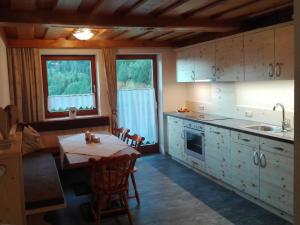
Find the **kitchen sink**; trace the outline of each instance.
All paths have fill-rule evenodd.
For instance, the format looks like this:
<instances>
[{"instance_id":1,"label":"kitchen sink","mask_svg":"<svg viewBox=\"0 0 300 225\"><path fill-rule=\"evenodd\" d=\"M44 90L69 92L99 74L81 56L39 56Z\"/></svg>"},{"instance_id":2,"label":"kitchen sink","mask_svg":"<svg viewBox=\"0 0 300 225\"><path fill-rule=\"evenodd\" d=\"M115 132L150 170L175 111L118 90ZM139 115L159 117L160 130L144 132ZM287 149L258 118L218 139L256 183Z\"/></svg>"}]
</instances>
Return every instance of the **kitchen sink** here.
<instances>
[{"instance_id":1,"label":"kitchen sink","mask_svg":"<svg viewBox=\"0 0 300 225\"><path fill-rule=\"evenodd\" d=\"M244 128L246 128L259 131L272 132L281 132L282 130L282 128L281 127L266 125L255 125L253 126L248 126Z\"/></svg>"}]
</instances>

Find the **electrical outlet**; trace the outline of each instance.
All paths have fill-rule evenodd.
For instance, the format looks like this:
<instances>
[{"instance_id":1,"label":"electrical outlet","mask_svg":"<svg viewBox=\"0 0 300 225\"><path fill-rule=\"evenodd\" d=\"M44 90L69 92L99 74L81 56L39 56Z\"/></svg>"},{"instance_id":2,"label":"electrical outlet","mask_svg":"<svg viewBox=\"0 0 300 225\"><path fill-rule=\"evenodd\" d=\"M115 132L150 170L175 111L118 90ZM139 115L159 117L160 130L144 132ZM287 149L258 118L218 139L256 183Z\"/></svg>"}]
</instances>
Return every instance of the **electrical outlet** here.
<instances>
[{"instance_id":1,"label":"electrical outlet","mask_svg":"<svg viewBox=\"0 0 300 225\"><path fill-rule=\"evenodd\" d=\"M245 111L245 117L249 117L249 118L253 117L253 111Z\"/></svg>"}]
</instances>

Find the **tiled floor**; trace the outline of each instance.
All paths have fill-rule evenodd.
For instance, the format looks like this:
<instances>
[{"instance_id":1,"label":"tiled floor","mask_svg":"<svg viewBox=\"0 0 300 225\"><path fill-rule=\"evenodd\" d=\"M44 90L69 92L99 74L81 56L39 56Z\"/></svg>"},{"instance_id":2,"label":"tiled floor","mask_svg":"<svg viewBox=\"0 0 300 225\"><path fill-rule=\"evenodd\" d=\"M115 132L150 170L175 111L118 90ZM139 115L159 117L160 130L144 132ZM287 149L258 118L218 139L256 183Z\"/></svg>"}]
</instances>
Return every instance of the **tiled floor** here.
<instances>
[{"instance_id":1,"label":"tiled floor","mask_svg":"<svg viewBox=\"0 0 300 225\"><path fill-rule=\"evenodd\" d=\"M141 206L138 208L134 199L130 200L131 209L134 219L136 225L222 225L291 225L289 223L254 204L223 188L189 169L170 159L160 155L155 155L142 158L138 160L138 172L136 177L141 197ZM74 193L72 187L68 179L63 183L68 207L65 209L49 213L45 219L53 225L74 225L95 224L87 220L80 209L80 205L89 201L89 195L77 197ZM127 216L120 216L116 218L108 218L103 220L103 225L113 225L128 224Z\"/></svg>"}]
</instances>

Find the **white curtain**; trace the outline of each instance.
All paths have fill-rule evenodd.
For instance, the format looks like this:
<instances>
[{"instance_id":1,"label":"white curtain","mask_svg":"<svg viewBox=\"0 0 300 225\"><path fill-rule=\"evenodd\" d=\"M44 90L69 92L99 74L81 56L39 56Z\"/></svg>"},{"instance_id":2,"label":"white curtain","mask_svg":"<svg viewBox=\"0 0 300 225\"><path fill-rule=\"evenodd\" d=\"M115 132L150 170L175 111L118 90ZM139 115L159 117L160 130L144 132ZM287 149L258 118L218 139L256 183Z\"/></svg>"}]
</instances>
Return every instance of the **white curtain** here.
<instances>
[{"instance_id":1,"label":"white curtain","mask_svg":"<svg viewBox=\"0 0 300 225\"><path fill-rule=\"evenodd\" d=\"M132 134L136 133L146 138L144 143L157 143L157 107L155 95L155 90L152 88L145 89L118 89L118 123L119 127L125 127L130 129L130 133Z\"/></svg>"}]
</instances>

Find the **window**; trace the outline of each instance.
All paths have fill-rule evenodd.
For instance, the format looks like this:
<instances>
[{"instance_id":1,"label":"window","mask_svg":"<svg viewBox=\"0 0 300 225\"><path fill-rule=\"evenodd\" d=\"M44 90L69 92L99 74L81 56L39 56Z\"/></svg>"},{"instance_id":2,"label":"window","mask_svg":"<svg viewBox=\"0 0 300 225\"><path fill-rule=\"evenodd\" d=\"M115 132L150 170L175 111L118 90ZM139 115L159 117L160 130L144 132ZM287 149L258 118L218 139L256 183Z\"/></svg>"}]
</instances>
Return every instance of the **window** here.
<instances>
[{"instance_id":1,"label":"window","mask_svg":"<svg viewBox=\"0 0 300 225\"><path fill-rule=\"evenodd\" d=\"M45 118L62 117L69 116L69 107L77 107L77 115L90 115L98 113L96 93L97 93L95 60L95 56L53 56L43 55L41 59L42 63L43 85L44 94Z\"/></svg>"}]
</instances>

